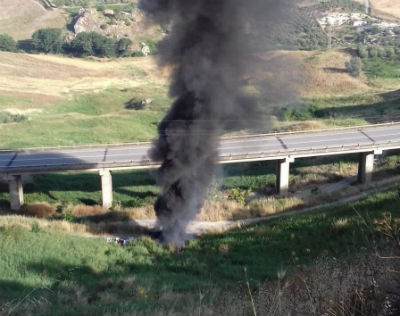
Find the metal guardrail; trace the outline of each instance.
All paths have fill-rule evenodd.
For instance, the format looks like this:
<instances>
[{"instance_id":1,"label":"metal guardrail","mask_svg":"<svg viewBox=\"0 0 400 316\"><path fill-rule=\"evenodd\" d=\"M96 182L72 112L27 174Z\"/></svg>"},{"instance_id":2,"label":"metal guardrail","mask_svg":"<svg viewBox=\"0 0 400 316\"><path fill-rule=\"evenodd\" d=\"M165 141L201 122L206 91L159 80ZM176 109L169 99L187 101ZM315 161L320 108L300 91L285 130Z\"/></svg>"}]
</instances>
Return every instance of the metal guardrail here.
<instances>
[{"instance_id":1,"label":"metal guardrail","mask_svg":"<svg viewBox=\"0 0 400 316\"><path fill-rule=\"evenodd\" d=\"M237 155L221 155L218 162L223 164L228 163L267 160L278 160L288 158L303 158L313 156L322 156L348 154L365 152L379 150L387 150L400 149L400 141L389 141L365 145L344 145L331 147L327 146L323 148L311 148L302 150L292 149L253 153ZM149 159L135 161L117 162L116 161L104 163L77 163L76 160L70 163L65 163L58 165L43 165L36 167L12 167L0 168L0 173L10 174L37 173L90 170L109 169L119 170L126 169L155 168L159 166L159 162L155 162Z\"/></svg>"},{"instance_id":2,"label":"metal guardrail","mask_svg":"<svg viewBox=\"0 0 400 316\"><path fill-rule=\"evenodd\" d=\"M389 126L400 124L400 114L397 119L392 121L379 123L380 122L365 125L343 126L335 126L331 128L319 129L303 129L295 130L297 129L273 131L267 133L224 136L220 137L221 140L231 140L247 138L266 137L271 136L288 135L310 133L337 131L355 129L353 130L372 127ZM12 149L14 148L6 148L0 149L0 153L15 152L35 152L46 151L69 150L89 149L105 147L109 148L127 146L138 146L151 145L153 141L145 141L141 142L132 142L110 143L105 143L82 145L54 146L48 146L50 147L43 146L20 148Z\"/></svg>"}]
</instances>

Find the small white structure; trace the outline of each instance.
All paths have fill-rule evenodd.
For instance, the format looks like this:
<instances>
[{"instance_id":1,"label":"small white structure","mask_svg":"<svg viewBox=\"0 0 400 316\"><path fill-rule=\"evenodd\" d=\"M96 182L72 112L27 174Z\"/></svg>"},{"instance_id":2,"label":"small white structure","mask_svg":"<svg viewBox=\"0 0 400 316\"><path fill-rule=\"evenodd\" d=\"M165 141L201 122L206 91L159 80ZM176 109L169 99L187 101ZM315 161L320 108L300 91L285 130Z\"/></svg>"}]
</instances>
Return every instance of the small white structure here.
<instances>
[{"instance_id":1,"label":"small white structure","mask_svg":"<svg viewBox=\"0 0 400 316\"><path fill-rule=\"evenodd\" d=\"M111 16L111 17L115 15L114 12L114 10L110 9L106 9L103 11L103 15L106 16Z\"/></svg>"}]
</instances>

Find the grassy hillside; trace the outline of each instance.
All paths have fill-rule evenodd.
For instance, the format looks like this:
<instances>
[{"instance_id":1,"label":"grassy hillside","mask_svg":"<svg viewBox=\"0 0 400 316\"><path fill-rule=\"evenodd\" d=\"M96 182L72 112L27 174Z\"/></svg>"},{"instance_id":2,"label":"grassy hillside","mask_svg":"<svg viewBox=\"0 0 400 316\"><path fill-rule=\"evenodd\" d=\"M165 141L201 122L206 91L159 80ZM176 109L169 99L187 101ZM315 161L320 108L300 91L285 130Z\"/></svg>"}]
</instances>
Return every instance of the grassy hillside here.
<instances>
[{"instance_id":1,"label":"grassy hillside","mask_svg":"<svg viewBox=\"0 0 400 316\"><path fill-rule=\"evenodd\" d=\"M35 220L11 216L0 217L0 313L10 315L30 314L35 315L102 315L119 314L140 315L144 314L161 315L211 315L220 314L239 315L250 314L253 309L264 315L287 315L290 311L301 311L305 314L322 314L340 308L360 308L373 314L383 303L379 295L370 295L357 302L353 302L353 293L363 293L374 283L376 293L385 293L393 279L389 275L396 263L395 259L380 260L373 256L377 251L382 255L396 255L394 240L384 235L386 224L395 226L399 219L399 202L397 190L390 190L347 205L319 210L310 214L279 219L219 235L204 236L190 242L184 251L176 251L172 248L164 248L146 237L139 238L126 247L109 244L102 238L88 238L76 236L39 226ZM281 291L282 296L276 296L276 291Z\"/></svg>"},{"instance_id":2,"label":"grassy hillside","mask_svg":"<svg viewBox=\"0 0 400 316\"><path fill-rule=\"evenodd\" d=\"M1 7L0 16L0 33L5 33L10 35L15 39L20 40L30 38L34 31L40 28L51 27L63 28L66 24L66 18L61 10L55 9L51 10L47 10L36 0L0 0Z\"/></svg>"},{"instance_id":3,"label":"grassy hillside","mask_svg":"<svg viewBox=\"0 0 400 316\"><path fill-rule=\"evenodd\" d=\"M14 123L0 124L0 148L12 148L130 142L149 140L155 136L157 124L164 114L170 103L168 96L168 71L160 70L152 57L113 59L78 59L59 56L19 54L0 52L0 115L23 115L24 119ZM285 116L283 105L277 104L275 124L266 127L265 131L273 129L294 129L323 128L335 125L343 126L373 123L379 114L384 118L400 111L397 104L399 97L396 92L400 87L400 80L396 73L399 62L393 61L389 72L384 62L377 60L375 64L371 61L365 61L365 74L358 78L353 77L347 72L345 64L351 57L347 52L339 50L305 52L276 52L294 59L301 73L301 80L297 80L300 101L289 106L296 111ZM152 103L138 111L125 109L126 105L133 97L140 100L152 99ZM268 113L267 107L261 98L260 103ZM317 111L310 111L311 104Z\"/></svg>"},{"instance_id":4,"label":"grassy hillside","mask_svg":"<svg viewBox=\"0 0 400 316\"><path fill-rule=\"evenodd\" d=\"M18 123L0 124L0 147L51 146L148 140L155 136L157 122L161 119L168 106L166 75L160 72L151 58L126 58L118 60L88 60L39 55L0 53L0 112L24 114L28 120ZM142 111L126 110L126 105L132 98L143 99L152 99L152 103Z\"/></svg>"}]
</instances>

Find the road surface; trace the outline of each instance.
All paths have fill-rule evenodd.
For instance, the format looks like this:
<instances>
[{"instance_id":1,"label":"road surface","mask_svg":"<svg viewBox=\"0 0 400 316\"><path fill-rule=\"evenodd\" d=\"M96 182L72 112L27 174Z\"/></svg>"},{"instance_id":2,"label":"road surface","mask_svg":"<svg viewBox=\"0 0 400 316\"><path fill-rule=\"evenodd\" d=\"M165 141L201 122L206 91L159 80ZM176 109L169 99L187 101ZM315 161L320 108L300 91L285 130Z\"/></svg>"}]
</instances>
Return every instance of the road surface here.
<instances>
[{"instance_id":1,"label":"road surface","mask_svg":"<svg viewBox=\"0 0 400 316\"><path fill-rule=\"evenodd\" d=\"M390 124L368 127L311 132L288 133L239 137L221 140L219 147L219 159L221 163L264 160L276 160L288 158L295 158L364 152L379 150L400 149L400 123L398 124ZM19 151L6 151L0 152L0 173L7 174L36 173L60 171L112 169L137 168L155 167L159 162L152 162L148 155L151 144L137 144L114 146L105 146L67 149L33 150Z\"/></svg>"}]
</instances>

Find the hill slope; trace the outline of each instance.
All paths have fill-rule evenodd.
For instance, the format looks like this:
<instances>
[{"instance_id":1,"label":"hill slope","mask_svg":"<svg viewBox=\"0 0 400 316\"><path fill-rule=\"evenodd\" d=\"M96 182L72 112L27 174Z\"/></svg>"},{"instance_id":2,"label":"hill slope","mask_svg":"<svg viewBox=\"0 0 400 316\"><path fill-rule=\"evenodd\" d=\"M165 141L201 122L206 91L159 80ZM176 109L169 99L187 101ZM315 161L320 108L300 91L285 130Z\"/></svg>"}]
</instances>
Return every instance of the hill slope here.
<instances>
[{"instance_id":1,"label":"hill slope","mask_svg":"<svg viewBox=\"0 0 400 316\"><path fill-rule=\"evenodd\" d=\"M371 6L373 11L373 15L376 15L388 18L389 17L395 18L396 19L400 19L400 3L399 1L387 0L371 0ZM363 3L366 1L364 0L357 0L357 2Z\"/></svg>"},{"instance_id":2,"label":"hill slope","mask_svg":"<svg viewBox=\"0 0 400 316\"><path fill-rule=\"evenodd\" d=\"M46 10L41 4L34 0L0 0L0 3L2 10L0 10L0 33L6 33L12 36L17 40L30 38L33 32L39 28L52 27L64 27L66 23L66 19L59 9Z\"/></svg>"}]
</instances>

